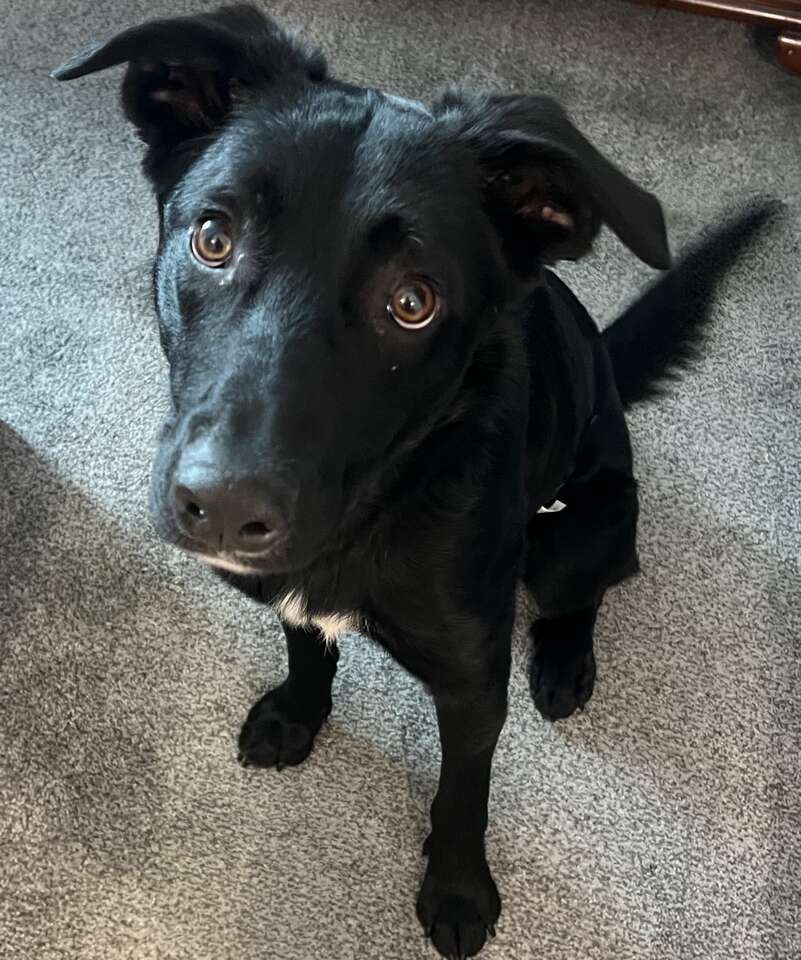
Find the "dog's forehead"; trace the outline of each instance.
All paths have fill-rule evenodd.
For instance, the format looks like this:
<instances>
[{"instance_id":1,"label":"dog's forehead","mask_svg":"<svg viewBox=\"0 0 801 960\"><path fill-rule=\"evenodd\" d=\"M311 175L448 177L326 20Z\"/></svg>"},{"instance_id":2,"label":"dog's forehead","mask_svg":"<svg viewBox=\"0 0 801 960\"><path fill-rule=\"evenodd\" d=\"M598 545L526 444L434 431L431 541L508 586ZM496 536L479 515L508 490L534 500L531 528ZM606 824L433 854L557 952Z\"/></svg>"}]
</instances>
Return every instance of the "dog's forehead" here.
<instances>
[{"instance_id":1,"label":"dog's forehead","mask_svg":"<svg viewBox=\"0 0 801 960\"><path fill-rule=\"evenodd\" d=\"M200 194L252 193L274 186L284 198L307 201L313 197L320 203L339 197L356 201L361 208L379 206L391 195L398 196L410 190L440 197L452 187L458 189L460 161L464 159L436 119L423 104L373 90L313 90L290 103L258 102L240 113L188 174L180 192L187 200Z\"/></svg>"}]
</instances>

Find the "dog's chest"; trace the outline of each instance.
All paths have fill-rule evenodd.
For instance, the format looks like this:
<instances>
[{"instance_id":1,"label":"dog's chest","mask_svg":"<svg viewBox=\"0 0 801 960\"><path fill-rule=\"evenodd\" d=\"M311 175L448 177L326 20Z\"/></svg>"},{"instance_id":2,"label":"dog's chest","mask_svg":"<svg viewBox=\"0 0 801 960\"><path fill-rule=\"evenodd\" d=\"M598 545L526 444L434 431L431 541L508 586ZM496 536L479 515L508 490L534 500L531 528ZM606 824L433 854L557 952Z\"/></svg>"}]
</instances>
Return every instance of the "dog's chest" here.
<instances>
[{"instance_id":1,"label":"dog's chest","mask_svg":"<svg viewBox=\"0 0 801 960\"><path fill-rule=\"evenodd\" d=\"M291 626L304 629L318 629L327 645L333 644L341 635L350 630L360 630L362 626L362 618L357 611L321 612L310 612L307 598L303 592L297 589L293 589L272 601L272 607L281 620Z\"/></svg>"}]
</instances>

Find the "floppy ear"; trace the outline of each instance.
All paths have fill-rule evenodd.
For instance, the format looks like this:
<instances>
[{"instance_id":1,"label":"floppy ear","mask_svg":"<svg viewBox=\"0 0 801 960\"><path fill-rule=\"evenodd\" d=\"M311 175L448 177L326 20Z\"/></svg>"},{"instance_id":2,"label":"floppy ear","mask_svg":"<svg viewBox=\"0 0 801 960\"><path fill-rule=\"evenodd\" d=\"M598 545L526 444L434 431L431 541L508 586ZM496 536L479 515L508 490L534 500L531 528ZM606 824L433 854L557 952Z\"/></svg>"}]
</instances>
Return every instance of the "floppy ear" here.
<instances>
[{"instance_id":1,"label":"floppy ear","mask_svg":"<svg viewBox=\"0 0 801 960\"><path fill-rule=\"evenodd\" d=\"M631 251L650 266L666 270L671 260L661 206L655 196L639 187L592 146L576 129L556 102L546 97L479 95L451 92L435 106L435 113L458 130L476 153L481 167L488 211L500 231L507 256L514 269L523 276L534 271L538 263L578 258L587 253L604 221Z\"/></svg>"},{"instance_id":2,"label":"floppy ear","mask_svg":"<svg viewBox=\"0 0 801 960\"><path fill-rule=\"evenodd\" d=\"M253 5L239 4L220 8L212 13L177 18L153 20L123 31L108 41L92 45L53 71L52 76L59 80L70 80L123 63L128 63L121 93L126 116L135 124L142 139L153 148L173 146L214 129L226 117L235 98L247 95L248 89L269 83L281 75L292 74L315 81L326 79L326 65L320 52L308 50Z\"/></svg>"}]
</instances>

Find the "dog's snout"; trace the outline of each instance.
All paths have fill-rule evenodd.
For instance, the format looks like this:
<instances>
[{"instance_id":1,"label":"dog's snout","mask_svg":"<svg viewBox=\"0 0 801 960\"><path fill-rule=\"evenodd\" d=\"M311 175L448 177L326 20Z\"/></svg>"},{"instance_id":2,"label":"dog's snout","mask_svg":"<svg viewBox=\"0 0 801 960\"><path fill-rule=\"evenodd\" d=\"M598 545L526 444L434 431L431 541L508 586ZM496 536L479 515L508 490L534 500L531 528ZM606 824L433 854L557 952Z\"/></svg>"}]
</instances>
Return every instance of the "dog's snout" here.
<instances>
[{"instance_id":1,"label":"dog's snout","mask_svg":"<svg viewBox=\"0 0 801 960\"><path fill-rule=\"evenodd\" d=\"M183 533L206 551L254 556L268 552L285 539L288 530L287 491L273 477L249 475L233 480L226 464L211 456L208 444L199 444L184 451L175 473L173 495L176 520Z\"/></svg>"},{"instance_id":2,"label":"dog's snout","mask_svg":"<svg viewBox=\"0 0 801 960\"><path fill-rule=\"evenodd\" d=\"M184 482L176 485L175 498L176 513L183 532L213 549L231 552L258 552L264 550L275 537L282 524L276 521L273 509L268 517L266 508L251 500L250 491L244 490L240 484L222 484L209 487L197 485L189 488Z\"/></svg>"}]
</instances>

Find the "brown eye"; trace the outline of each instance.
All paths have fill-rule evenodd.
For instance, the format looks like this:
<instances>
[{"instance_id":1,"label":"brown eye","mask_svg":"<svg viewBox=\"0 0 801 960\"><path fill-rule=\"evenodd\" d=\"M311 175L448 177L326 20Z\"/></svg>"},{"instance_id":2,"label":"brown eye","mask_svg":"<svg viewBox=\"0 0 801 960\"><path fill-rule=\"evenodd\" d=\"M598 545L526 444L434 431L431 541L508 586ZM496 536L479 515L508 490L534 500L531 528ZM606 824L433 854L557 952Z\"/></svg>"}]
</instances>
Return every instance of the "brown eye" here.
<instances>
[{"instance_id":1,"label":"brown eye","mask_svg":"<svg viewBox=\"0 0 801 960\"><path fill-rule=\"evenodd\" d=\"M430 285L424 281L417 279L405 282L395 290L388 304L388 310L399 325L408 329L414 329L423 327L429 324L437 314L439 309L439 298Z\"/></svg>"},{"instance_id":2,"label":"brown eye","mask_svg":"<svg viewBox=\"0 0 801 960\"><path fill-rule=\"evenodd\" d=\"M226 217L219 216L206 218L199 222L193 231L191 242L192 251L195 258L205 265L211 267L223 267L229 260L233 250L233 243L230 224Z\"/></svg>"}]
</instances>

